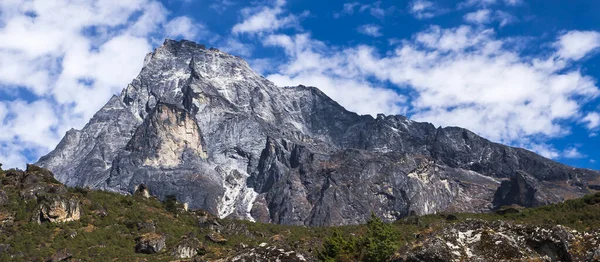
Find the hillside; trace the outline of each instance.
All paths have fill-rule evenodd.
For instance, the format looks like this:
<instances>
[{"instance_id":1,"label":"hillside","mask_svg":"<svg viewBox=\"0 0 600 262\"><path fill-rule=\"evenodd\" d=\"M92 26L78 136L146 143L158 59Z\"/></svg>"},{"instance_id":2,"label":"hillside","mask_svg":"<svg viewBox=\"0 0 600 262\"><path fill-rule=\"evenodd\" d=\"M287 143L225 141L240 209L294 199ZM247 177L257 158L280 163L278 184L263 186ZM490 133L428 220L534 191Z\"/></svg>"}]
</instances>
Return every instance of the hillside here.
<instances>
[{"instance_id":1,"label":"hillside","mask_svg":"<svg viewBox=\"0 0 600 262\"><path fill-rule=\"evenodd\" d=\"M434 254L441 256L442 261L458 261L460 256L437 249L432 239L442 238L459 241L461 238L447 232L474 231L491 228L509 238L520 239L532 245L529 237L548 247L540 249L526 246L494 246L470 247L457 253L469 260L469 254L461 252L468 249L472 256L482 255L485 259L485 251L498 251L498 247L509 249L514 247L525 258L538 258L554 254L570 261L597 261L600 257L598 246L600 235L600 194L592 195L558 204L526 209L516 207L502 208L497 213L474 214L439 214L423 216L412 216L387 224L373 214L366 225L331 227L310 227L267 224L217 218L204 211L187 211L184 205L169 197L163 202L151 196L143 185L132 196L102 191L66 187L56 181L50 171L30 165L26 171L14 170L0 171L0 261L107 261L116 259L120 261L172 261L178 259L203 261L275 261L278 257L281 261L350 260L375 261L418 261ZM549 232L547 236L530 234L532 232Z\"/></svg>"}]
</instances>

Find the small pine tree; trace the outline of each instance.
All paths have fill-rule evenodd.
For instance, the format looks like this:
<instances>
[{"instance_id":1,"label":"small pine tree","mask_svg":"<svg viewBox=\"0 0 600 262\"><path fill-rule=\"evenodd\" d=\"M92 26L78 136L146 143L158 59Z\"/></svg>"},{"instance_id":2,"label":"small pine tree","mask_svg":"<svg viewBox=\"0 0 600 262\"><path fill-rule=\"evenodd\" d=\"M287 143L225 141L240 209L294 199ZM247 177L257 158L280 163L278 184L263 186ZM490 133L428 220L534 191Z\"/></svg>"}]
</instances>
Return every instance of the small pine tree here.
<instances>
[{"instance_id":1,"label":"small pine tree","mask_svg":"<svg viewBox=\"0 0 600 262\"><path fill-rule=\"evenodd\" d=\"M174 195L167 195L165 198L164 205L165 203L165 209L170 212L176 214L177 212L177 197Z\"/></svg>"},{"instance_id":2,"label":"small pine tree","mask_svg":"<svg viewBox=\"0 0 600 262\"><path fill-rule=\"evenodd\" d=\"M373 213L371 213L371 217L367 223L367 234L360 239L359 243L363 248L362 261L387 261L390 256L401 246L394 228L391 224L384 223L380 218Z\"/></svg>"}]
</instances>

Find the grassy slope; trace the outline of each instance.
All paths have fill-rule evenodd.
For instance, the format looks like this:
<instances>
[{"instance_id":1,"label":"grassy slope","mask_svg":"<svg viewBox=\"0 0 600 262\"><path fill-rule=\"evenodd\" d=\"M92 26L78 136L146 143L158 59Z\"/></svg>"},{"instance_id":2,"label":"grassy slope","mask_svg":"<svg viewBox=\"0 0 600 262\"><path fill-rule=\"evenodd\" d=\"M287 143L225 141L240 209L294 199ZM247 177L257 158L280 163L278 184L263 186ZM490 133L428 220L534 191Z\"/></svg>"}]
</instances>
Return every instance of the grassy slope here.
<instances>
[{"instance_id":1,"label":"grassy slope","mask_svg":"<svg viewBox=\"0 0 600 262\"><path fill-rule=\"evenodd\" d=\"M205 243L205 259L221 258L234 254L241 243L251 246L257 245L262 242L268 242L278 246L301 250L317 255L323 248L323 238L330 244L337 238L353 242L353 248L342 250L334 250L334 258L353 258L364 259L366 252L373 248L362 237L372 233L372 228L365 225L319 228L254 223L246 221L219 220L223 227L222 233L229 241L224 244L216 244L205 240L205 235L210 232L209 226L199 226L198 217L195 213L180 211L174 213L167 211L165 204L153 198L147 199L140 196L126 196L107 192L76 189L69 189L70 194L76 195L82 202L82 218L78 221L58 224L44 223L40 225L29 222L36 203L26 203L19 197L17 189L4 186L0 188L9 195L10 204L0 209L15 213L15 224L3 230L8 234L0 234L0 243L11 245L10 253L0 253L0 261L16 261L9 254L22 254L22 261L38 261L47 259L59 249L66 248L77 258L87 261L105 261L117 258L121 261L134 261L139 258L154 261L170 261L175 259L166 252L154 255L138 254L134 253L135 238L141 234L136 227L137 222L153 221L156 225L156 231L167 235L167 250L171 247L183 236L191 232ZM414 236L419 232L433 230L447 224L470 218L489 220L504 220L534 224L559 224L579 230L597 230L600 226L600 194L596 194L558 204L538 208L526 209L519 213L502 215L494 214L455 214L458 219L450 221L446 220L448 213L403 219L386 226L384 236L392 247L396 248L414 240ZM97 210L106 209L108 216L104 217L97 215ZM72 238L73 232L78 233Z\"/></svg>"}]
</instances>

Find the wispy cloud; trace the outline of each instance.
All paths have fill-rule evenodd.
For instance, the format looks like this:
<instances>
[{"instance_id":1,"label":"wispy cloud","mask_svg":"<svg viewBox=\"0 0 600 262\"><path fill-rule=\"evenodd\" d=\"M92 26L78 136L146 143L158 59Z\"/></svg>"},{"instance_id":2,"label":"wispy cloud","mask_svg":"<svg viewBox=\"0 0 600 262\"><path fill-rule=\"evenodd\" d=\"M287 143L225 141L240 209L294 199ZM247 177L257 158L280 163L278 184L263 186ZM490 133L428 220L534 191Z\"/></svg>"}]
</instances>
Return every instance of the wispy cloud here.
<instances>
[{"instance_id":1,"label":"wispy cloud","mask_svg":"<svg viewBox=\"0 0 600 262\"><path fill-rule=\"evenodd\" d=\"M366 24L358 27L357 30L359 33L374 37L378 37L382 36L382 33L380 32L381 28L380 26L373 24Z\"/></svg>"},{"instance_id":2,"label":"wispy cloud","mask_svg":"<svg viewBox=\"0 0 600 262\"><path fill-rule=\"evenodd\" d=\"M479 25L488 24L493 22L497 22L502 27L517 21L516 17L506 12L498 10L497 11L493 11L489 9L481 9L476 11L465 14L463 17L465 21L474 24L481 24Z\"/></svg>"},{"instance_id":3,"label":"wispy cloud","mask_svg":"<svg viewBox=\"0 0 600 262\"><path fill-rule=\"evenodd\" d=\"M243 21L233 26L232 31L235 34L245 33L252 34L256 34L273 32L282 28L299 27L299 21L300 19L309 15L308 10L299 15L299 16L287 13L283 6L287 5L285 0L276 0L273 6L263 6L241 9L241 13L243 17Z\"/></svg>"},{"instance_id":4,"label":"wispy cloud","mask_svg":"<svg viewBox=\"0 0 600 262\"><path fill-rule=\"evenodd\" d=\"M5 92L12 90L23 90L32 94L26 101L17 97L10 101L0 100L0 161L7 166L23 166L28 157L35 157L50 150L71 126L80 128L108 99L111 95L118 92L131 81L139 71L144 57L152 48L153 44L161 41L166 37L196 38L202 25L187 17L170 17L168 12L161 3L152 0L102 1L83 0L74 2L35 0L31 1L3 1L0 6L0 84Z\"/></svg>"}]
</instances>

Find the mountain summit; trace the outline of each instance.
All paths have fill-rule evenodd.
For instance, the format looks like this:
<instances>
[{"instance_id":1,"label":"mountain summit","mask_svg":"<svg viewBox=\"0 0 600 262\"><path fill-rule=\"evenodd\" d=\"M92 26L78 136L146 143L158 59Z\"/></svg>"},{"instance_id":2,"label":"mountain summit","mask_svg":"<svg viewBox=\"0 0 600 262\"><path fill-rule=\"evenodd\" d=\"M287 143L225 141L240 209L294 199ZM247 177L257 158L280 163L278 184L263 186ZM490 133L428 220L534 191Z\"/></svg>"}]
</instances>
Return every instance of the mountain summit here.
<instances>
[{"instance_id":1,"label":"mountain summit","mask_svg":"<svg viewBox=\"0 0 600 262\"><path fill-rule=\"evenodd\" d=\"M338 225L364 223L372 212L389 221L414 213L420 215L445 211L476 212L488 211L503 205L537 206L583 195L593 189L600 189L600 172L569 167L552 161L532 152L491 142L465 129L455 127L437 128L431 124L412 121L402 116L361 116L348 111L314 87L279 87L253 71L243 59L188 41L166 40L164 44L146 57L141 73L117 96L113 96L82 130L70 130L55 149L36 163L58 175L58 180L70 186L87 187L132 194L142 183L161 198L172 194L192 208L201 208L221 217L232 217L264 222L301 225Z\"/></svg>"}]
</instances>

